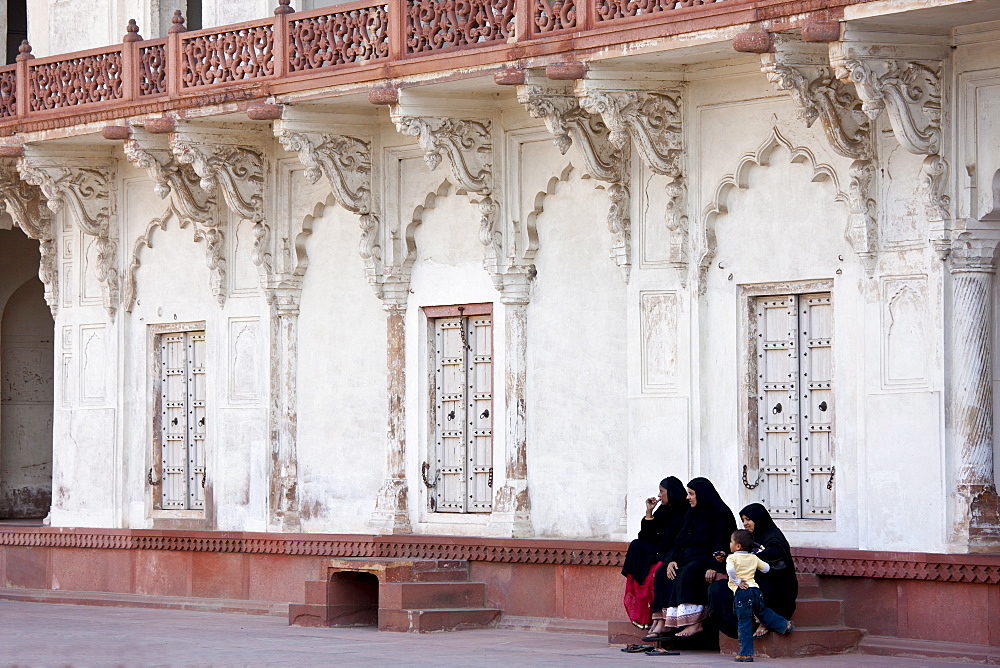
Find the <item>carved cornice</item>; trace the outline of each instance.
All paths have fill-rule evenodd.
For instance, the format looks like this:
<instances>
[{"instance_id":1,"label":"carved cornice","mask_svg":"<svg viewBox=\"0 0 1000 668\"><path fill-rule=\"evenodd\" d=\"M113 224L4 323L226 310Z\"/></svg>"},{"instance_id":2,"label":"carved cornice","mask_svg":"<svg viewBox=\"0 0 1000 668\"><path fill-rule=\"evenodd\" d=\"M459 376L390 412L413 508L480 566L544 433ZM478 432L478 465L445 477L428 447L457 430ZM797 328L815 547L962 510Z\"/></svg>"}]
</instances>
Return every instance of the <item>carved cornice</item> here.
<instances>
[{"instance_id":1,"label":"carved cornice","mask_svg":"<svg viewBox=\"0 0 1000 668\"><path fill-rule=\"evenodd\" d=\"M270 228L265 221L264 197L265 179L265 160L263 150L256 146L216 142L209 135L203 138L194 133L175 133L170 136L171 151L181 165L190 165L198 176L200 189L213 195L218 187L230 210L239 216L254 223L253 231L254 245L251 253L252 261L269 276L273 272L270 247Z\"/></svg>"},{"instance_id":2,"label":"carved cornice","mask_svg":"<svg viewBox=\"0 0 1000 668\"><path fill-rule=\"evenodd\" d=\"M50 211L59 212L65 205L84 233L96 238L97 256L96 276L101 284L104 306L113 321L116 315L120 296L119 274L117 267L117 226L115 222L115 198L112 192L114 183L115 165L113 160L96 158L86 159L34 155L21 157L17 167L23 180L40 188Z\"/></svg>"},{"instance_id":3,"label":"carved cornice","mask_svg":"<svg viewBox=\"0 0 1000 668\"><path fill-rule=\"evenodd\" d=\"M559 151L564 155L575 142L584 158L586 171L595 178L610 184L607 188L611 203L607 220L608 228L614 238L610 255L619 267L626 283L630 279L631 255L630 184L628 165L628 148L624 141L618 145L611 140L611 131L601 117L587 112L570 88L535 84L518 86L518 99L532 117L542 119L551 134Z\"/></svg>"},{"instance_id":4,"label":"carved cornice","mask_svg":"<svg viewBox=\"0 0 1000 668\"><path fill-rule=\"evenodd\" d=\"M39 241L40 259L38 276L45 288L45 299L54 317L58 307L58 283L57 256L54 227L51 210L47 207L40 189L22 180L13 162L3 161L0 165L0 212L7 211L15 224L30 238Z\"/></svg>"},{"instance_id":5,"label":"carved cornice","mask_svg":"<svg viewBox=\"0 0 1000 668\"><path fill-rule=\"evenodd\" d=\"M313 184L324 175L331 186L336 201L345 209L360 216L361 238L359 248L360 255L365 262L368 278L373 285L381 279L384 269L381 242L383 231L377 198L374 194L372 171L372 150L370 141L350 136L318 132L280 131L275 134L282 146L288 151L297 153L300 161L306 168L305 177Z\"/></svg>"}]
</instances>

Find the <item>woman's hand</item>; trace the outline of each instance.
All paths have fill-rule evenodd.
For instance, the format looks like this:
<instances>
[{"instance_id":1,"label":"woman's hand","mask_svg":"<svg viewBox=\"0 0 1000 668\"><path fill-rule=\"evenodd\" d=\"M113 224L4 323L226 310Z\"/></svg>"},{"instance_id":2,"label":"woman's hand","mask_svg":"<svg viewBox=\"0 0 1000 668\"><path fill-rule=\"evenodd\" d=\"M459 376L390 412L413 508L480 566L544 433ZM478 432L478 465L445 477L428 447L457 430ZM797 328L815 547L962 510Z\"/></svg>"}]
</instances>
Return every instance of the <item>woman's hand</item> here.
<instances>
[{"instance_id":1,"label":"woman's hand","mask_svg":"<svg viewBox=\"0 0 1000 668\"><path fill-rule=\"evenodd\" d=\"M705 579L707 583L711 583L715 581L716 577L717 571L711 569L707 569L705 575Z\"/></svg>"},{"instance_id":2,"label":"woman's hand","mask_svg":"<svg viewBox=\"0 0 1000 668\"><path fill-rule=\"evenodd\" d=\"M645 500L646 510L646 519L652 519L653 517L652 513L656 506L659 501L658 497L650 497Z\"/></svg>"},{"instance_id":3,"label":"woman's hand","mask_svg":"<svg viewBox=\"0 0 1000 668\"><path fill-rule=\"evenodd\" d=\"M677 573L677 562L673 561L667 565L666 573L669 580L675 580Z\"/></svg>"}]
</instances>

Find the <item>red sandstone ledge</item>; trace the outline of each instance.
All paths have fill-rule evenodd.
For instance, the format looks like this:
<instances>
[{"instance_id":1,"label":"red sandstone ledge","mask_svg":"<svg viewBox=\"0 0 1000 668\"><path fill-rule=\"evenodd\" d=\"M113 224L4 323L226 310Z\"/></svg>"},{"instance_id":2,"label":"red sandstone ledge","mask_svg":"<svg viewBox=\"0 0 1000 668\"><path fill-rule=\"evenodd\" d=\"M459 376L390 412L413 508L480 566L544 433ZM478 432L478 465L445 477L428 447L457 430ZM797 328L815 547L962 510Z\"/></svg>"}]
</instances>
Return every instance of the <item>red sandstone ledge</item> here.
<instances>
[{"instance_id":1,"label":"red sandstone ledge","mask_svg":"<svg viewBox=\"0 0 1000 668\"><path fill-rule=\"evenodd\" d=\"M0 529L0 545L16 547L76 548L274 554L344 557L415 559L448 559L487 562L619 567L628 545L622 542L555 539L502 539L462 536L275 533L208 531L94 529L75 527L11 527ZM1000 583L1000 555L918 553L816 548L792 548L799 572L830 576L978 583Z\"/></svg>"}]
</instances>

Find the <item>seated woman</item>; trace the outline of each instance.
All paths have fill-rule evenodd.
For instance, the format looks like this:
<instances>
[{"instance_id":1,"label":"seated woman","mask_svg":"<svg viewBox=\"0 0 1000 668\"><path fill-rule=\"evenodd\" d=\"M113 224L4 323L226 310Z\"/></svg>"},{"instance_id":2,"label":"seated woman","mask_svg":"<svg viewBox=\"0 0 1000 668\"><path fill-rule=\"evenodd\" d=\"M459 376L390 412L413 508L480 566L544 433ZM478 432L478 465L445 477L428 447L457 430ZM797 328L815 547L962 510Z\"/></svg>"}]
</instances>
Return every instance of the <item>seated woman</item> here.
<instances>
[{"instance_id":1,"label":"seated woman","mask_svg":"<svg viewBox=\"0 0 1000 668\"><path fill-rule=\"evenodd\" d=\"M660 481L658 496L646 499L646 510L637 539L630 543L621 572L627 577L624 601L625 610L633 624L639 628L648 629L653 619L661 616L660 611L651 611L654 575L663 558L673 545L688 507L685 488L678 478L671 476Z\"/></svg>"},{"instance_id":2,"label":"seated woman","mask_svg":"<svg viewBox=\"0 0 1000 668\"><path fill-rule=\"evenodd\" d=\"M752 533L758 546L754 551L758 557L770 565L772 569L767 573L758 573L756 581L769 608L786 619L791 619L796 607L798 588L797 579L788 541L772 519L764 506L758 503L746 505L739 513L744 528ZM733 607L733 595L725 579L713 582L709 587L709 611L713 622L720 631L733 638L737 637L736 619ZM759 626L754 637L762 637L768 633L767 627ZM715 570L707 570L705 579L716 580Z\"/></svg>"},{"instance_id":3,"label":"seated woman","mask_svg":"<svg viewBox=\"0 0 1000 668\"><path fill-rule=\"evenodd\" d=\"M662 622L654 624L648 639L657 640L668 634L667 629L681 629L675 636L688 637L700 632L706 615L707 592L706 569L715 567L718 563L713 556L714 552L728 550L730 536L737 526L732 512L723 501L710 481L699 476L688 483L687 496L690 506L673 547L665 559L665 566L658 569L654 578L654 597L653 608L662 610Z\"/></svg>"}]
</instances>

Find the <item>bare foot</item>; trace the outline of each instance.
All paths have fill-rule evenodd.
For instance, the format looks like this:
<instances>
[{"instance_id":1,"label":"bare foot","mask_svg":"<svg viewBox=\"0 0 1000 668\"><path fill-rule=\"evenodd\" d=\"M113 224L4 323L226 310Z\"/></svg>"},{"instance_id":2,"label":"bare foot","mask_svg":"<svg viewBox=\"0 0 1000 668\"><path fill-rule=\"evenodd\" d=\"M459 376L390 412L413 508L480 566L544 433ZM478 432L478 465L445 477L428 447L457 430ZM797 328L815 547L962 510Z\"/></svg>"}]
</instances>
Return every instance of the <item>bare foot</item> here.
<instances>
[{"instance_id":1,"label":"bare foot","mask_svg":"<svg viewBox=\"0 0 1000 668\"><path fill-rule=\"evenodd\" d=\"M769 629L762 624L754 631L753 636L755 638L763 638L769 633Z\"/></svg>"},{"instance_id":2,"label":"bare foot","mask_svg":"<svg viewBox=\"0 0 1000 668\"><path fill-rule=\"evenodd\" d=\"M676 634L676 637L689 637L694 635L702 631L703 627L700 622L686 627L683 630Z\"/></svg>"},{"instance_id":3,"label":"bare foot","mask_svg":"<svg viewBox=\"0 0 1000 668\"><path fill-rule=\"evenodd\" d=\"M651 635L652 634L662 633L664 629L664 623L662 619L653 620L653 623L649 630Z\"/></svg>"}]
</instances>

